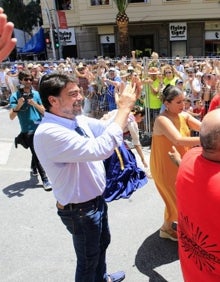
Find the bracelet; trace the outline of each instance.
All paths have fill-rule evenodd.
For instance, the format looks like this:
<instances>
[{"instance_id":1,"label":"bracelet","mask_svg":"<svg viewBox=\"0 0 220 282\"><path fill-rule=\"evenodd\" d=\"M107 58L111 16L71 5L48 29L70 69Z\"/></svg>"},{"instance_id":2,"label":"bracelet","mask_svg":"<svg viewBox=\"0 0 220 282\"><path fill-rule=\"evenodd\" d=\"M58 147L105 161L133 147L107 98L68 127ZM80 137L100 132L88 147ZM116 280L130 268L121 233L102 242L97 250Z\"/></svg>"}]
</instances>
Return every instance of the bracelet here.
<instances>
[{"instance_id":1,"label":"bracelet","mask_svg":"<svg viewBox=\"0 0 220 282\"><path fill-rule=\"evenodd\" d=\"M20 111L18 110L13 109L13 113L14 112L16 113Z\"/></svg>"}]
</instances>

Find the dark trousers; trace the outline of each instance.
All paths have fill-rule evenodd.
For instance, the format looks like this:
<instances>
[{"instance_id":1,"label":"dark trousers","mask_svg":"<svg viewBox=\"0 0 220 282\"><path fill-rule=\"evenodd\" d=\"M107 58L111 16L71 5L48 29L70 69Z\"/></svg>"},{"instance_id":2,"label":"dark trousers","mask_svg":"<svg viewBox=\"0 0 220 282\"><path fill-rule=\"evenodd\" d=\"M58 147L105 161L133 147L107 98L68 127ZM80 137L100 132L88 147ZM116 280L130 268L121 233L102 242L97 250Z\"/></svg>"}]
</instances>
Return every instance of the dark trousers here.
<instances>
[{"instance_id":1,"label":"dark trousers","mask_svg":"<svg viewBox=\"0 0 220 282\"><path fill-rule=\"evenodd\" d=\"M62 209L58 208L58 214L69 232L72 234L73 242L77 259L77 264L75 278L75 282L104 282L109 281L106 272L106 250L110 242L110 235L107 212L107 205L102 196L88 202L79 204L71 204L66 206Z\"/></svg>"},{"instance_id":2,"label":"dark trousers","mask_svg":"<svg viewBox=\"0 0 220 282\"><path fill-rule=\"evenodd\" d=\"M37 169L39 173L42 180L43 181L47 181L48 179L45 171L39 161L36 154L34 149L33 140L34 134L32 133L25 133L24 137L25 139L26 144L28 145L31 151L32 155L32 161L35 166Z\"/></svg>"}]
</instances>

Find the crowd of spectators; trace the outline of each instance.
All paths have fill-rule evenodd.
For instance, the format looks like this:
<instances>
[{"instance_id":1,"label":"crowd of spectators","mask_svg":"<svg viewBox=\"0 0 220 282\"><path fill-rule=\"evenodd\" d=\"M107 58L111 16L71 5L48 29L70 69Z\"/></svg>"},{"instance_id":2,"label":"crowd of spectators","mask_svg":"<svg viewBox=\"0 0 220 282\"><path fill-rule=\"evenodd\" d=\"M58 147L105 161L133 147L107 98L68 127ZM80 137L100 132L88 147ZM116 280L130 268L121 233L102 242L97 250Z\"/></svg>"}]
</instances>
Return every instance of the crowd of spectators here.
<instances>
[{"instance_id":1,"label":"crowd of spectators","mask_svg":"<svg viewBox=\"0 0 220 282\"><path fill-rule=\"evenodd\" d=\"M0 89L1 105L6 104L10 94L16 91L19 87L18 73L21 70L27 69L31 71L33 78L33 88L38 91L39 83L43 75L55 72L69 74L78 78L79 85L83 91L84 97L84 114L98 118L105 113L117 107L114 100L114 93L118 91L121 84L127 84L134 75L142 82L142 88L139 93L137 104L143 106L148 110L147 119L149 123L147 126L149 131L152 131L153 122L158 114L164 109L160 97L162 91L167 84L175 85L181 88L185 95L188 106L187 110L193 115L200 119L207 113L211 100L219 91L218 83L220 76L220 63L219 59L208 58L196 59L191 56L183 59L178 56L173 59L160 58L156 52L152 53L151 58L147 59L139 59L135 58L134 50L130 59L122 58L116 60L100 57L96 59L88 61L84 60L78 61L68 58L60 62L48 62L40 63L36 62L26 63L19 62L10 66L1 64L0 69Z\"/></svg>"}]
</instances>

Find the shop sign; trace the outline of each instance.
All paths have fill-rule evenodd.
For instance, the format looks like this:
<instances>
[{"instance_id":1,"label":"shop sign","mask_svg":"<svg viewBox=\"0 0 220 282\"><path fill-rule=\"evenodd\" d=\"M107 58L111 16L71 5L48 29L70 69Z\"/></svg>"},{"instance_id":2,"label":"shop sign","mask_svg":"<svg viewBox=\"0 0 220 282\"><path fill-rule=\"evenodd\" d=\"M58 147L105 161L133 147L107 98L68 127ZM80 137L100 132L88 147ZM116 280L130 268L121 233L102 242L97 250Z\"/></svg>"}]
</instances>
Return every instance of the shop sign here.
<instances>
[{"instance_id":1,"label":"shop sign","mask_svg":"<svg viewBox=\"0 0 220 282\"><path fill-rule=\"evenodd\" d=\"M115 39L114 35L101 35L100 38L100 43L103 44L108 44L115 43Z\"/></svg>"},{"instance_id":2,"label":"shop sign","mask_svg":"<svg viewBox=\"0 0 220 282\"><path fill-rule=\"evenodd\" d=\"M59 29L59 38L61 45L76 45L75 34L74 28L69 28L67 29ZM53 31L56 33L56 30Z\"/></svg>"},{"instance_id":3,"label":"shop sign","mask_svg":"<svg viewBox=\"0 0 220 282\"><path fill-rule=\"evenodd\" d=\"M170 41L176 41L187 40L187 24L185 23L179 22L181 23L170 23L169 26L170 37Z\"/></svg>"},{"instance_id":4,"label":"shop sign","mask_svg":"<svg viewBox=\"0 0 220 282\"><path fill-rule=\"evenodd\" d=\"M213 31L206 31L205 34L205 40L220 40L220 31L215 31L217 30Z\"/></svg>"}]
</instances>

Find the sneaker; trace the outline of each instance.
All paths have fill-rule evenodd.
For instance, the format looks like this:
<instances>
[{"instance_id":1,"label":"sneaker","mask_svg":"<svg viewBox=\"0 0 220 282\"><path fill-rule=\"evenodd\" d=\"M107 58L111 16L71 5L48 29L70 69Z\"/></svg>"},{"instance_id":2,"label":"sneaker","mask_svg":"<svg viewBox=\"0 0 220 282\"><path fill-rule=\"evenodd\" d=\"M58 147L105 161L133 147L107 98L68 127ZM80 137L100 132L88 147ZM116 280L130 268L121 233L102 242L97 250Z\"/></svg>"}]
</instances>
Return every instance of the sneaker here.
<instances>
[{"instance_id":1,"label":"sneaker","mask_svg":"<svg viewBox=\"0 0 220 282\"><path fill-rule=\"evenodd\" d=\"M36 168L32 169L32 173L31 171L32 176L37 176L38 174L38 172Z\"/></svg>"},{"instance_id":2,"label":"sneaker","mask_svg":"<svg viewBox=\"0 0 220 282\"><path fill-rule=\"evenodd\" d=\"M47 180L43 181L43 187L45 191L51 191L52 189L51 183Z\"/></svg>"},{"instance_id":3,"label":"sneaker","mask_svg":"<svg viewBox=\"0 0 220 282\"><path fill-rule=\"evenodd\" d=\"M125 278L125 273L123 271L119 271L108 275L108 282L119 282L124 280Z\"/></svg>"}]
</instances>

